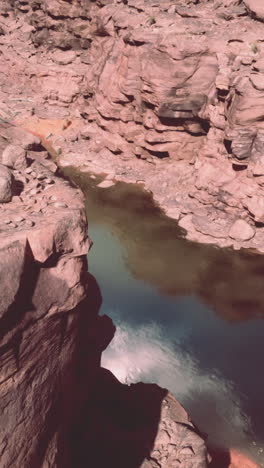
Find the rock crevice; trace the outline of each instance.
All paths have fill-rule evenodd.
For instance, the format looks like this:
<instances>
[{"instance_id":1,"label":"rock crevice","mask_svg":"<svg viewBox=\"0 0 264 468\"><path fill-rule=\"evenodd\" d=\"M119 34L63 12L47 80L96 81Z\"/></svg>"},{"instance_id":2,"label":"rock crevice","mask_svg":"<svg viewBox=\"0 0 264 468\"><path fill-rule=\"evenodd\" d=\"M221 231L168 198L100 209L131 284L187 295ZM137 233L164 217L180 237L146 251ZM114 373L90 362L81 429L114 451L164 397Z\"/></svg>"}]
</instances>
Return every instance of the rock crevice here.
<instances>
[{"instance_id":1,"label":"rock crevice","mask_svg":"<svg viewBox=\"0 0 264 468\"><path fill-rule=\"evenodd\" d=\"M12 120L46 137L60 155L60 165L72 164L85 170L110 173L115 180L143 183L169 216L176 218L192 240L237 248L249 248L262 252L264 230L257 218L247 208L252 196L259 200L263 197L263 105L263 25L249 15L254 12L256 19L261 19L261 5L257 0L229 1L170 2L128 1L93 2L53 0L48 2L18 1L12 3L2 0L1 37L3 72L1 76L1 119ZM11 161L8 148L3 158L11 164L23 165L23 154L18 154L15 162ZM215 235L224 215L226 222L224 236ZM196 214L199 210L207 211L202 229ZM4 197L9 197L10 183L0 185ZM238 236L234 237L235 228L230 232L231 225L239 226ZM246 234L249 230L255 234L249 240ZM206 227L215 223L211 230ZM5 85L9 76L9 87Z\"/></svg>"}]
</instances>

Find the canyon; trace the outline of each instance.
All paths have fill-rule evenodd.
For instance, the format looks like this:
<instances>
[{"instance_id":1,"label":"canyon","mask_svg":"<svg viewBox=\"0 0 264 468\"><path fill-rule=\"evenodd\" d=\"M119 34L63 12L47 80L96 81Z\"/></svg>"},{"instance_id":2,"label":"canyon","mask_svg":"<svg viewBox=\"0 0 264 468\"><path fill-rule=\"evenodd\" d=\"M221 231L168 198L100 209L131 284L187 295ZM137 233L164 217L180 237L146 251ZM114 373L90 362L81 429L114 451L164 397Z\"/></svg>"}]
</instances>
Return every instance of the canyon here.
<instances>
[{"instance_id":1,"label":"canyon","mask_svg":"<svg viewBox=\"0 0 264 468\"><path fill-rule=\"evenodd\" d=\"M99 315L102 298L96 279L87 270L87 254L92 243L87 234L87 222L82 191L61 172L72 166L82 174L104 174L98 186L104 191L119 181L137 184L151 194L164 213L177 221L183 236L192 241L261 254L264 250L264 167L263 163L264 13L260 0L189 0L185 1L103 0L0 0L0 295L1 299L0 318L1 402L0 453L1 467L38 468L124 467L253 468L258 466L236 451L226 454L216 453L206 447L206 436L197 429L184 409L168 391L153 384L122 385L108 370L101 368L101 354L114 337L115 325L106 315Z\"/></svg>"}]
</instances>

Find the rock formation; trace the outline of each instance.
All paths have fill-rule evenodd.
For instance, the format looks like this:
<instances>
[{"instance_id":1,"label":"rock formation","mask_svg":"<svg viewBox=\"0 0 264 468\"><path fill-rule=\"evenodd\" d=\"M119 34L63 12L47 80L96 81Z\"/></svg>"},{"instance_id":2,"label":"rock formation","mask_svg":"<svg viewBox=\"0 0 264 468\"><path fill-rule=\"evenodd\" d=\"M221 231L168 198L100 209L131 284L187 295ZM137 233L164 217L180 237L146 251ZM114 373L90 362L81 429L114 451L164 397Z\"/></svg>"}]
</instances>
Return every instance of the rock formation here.
<instances>
[{"instance_id":1,"label":"rock formation","mask_svg":"<svg viewBox=\"0 0 264 468\"><path fill-rule=\"evenodd\" d=\"M106 172L116 179L143 183L169 215L175 218L193 240L238 248L243 247L263 251L264 230L263 226L264 212L262 207L264 167L262 159L263 147L263 79L264 65L262 2L256 0L194 1L146 1L142 0L84 1L55 0L42 2L33 0L12 2L1 0L1 115L4 120L13 120L46 136L57 152L63 151L59 162L63 165L72 164L94 172ZM47 121L54 123L53 130L47 131Z\"/></svg>"},{"instance_id":2,"label":"rock formation","mask_svg":"<svg viewBox=\"0 0 264 468\"><path fill-rule=\"evenodd\" d=\"M0 138L2 186L8 187L8 196L2 197L0 205L0 295L1 299L0 316L0 395L1 427L0 431L1 467L52 468L78 468L90 466L101 468L107 463L116 468L125 465L148 467L163 466L206 467L209 459L204 439L193 425L184 409L167 391L151 385L140 384L133 388L121 384L107 371L100 369L100 355L113 336L114 327L109 318L97 316L101 303L100 291L94 279L87 272L86 255L90 245L88 235L83 196L77 188L56 175L57 168L37 137L8 124L2 126L3 134ZM117 456L121 433L125 448L132 452L129 459L125 450L119 464ZM116 433L114 441L109 435Z\"/></svg>"},{"instance_id":3,"label":"rock formation","mask_svg":"<svg viewBox=\"0 0 264 468\"><path fill-rule=\"evenodd\" d=\"M87 233L87 225L82 193L54 174L58 170L37 138L13 127L2 128L4 137L0 137L2 154L1 177L10 191L8 197L2 197L0 205L0 296L1 300L0 315L0 409L1 413L0 446L1 467L25 467L29 468L67 466L67 447L63 442L71 424L78 416L80 409L89 396L100 362L100 355L113 333L113 326L106 318L97 316L96 299L98 292L86 270L86 256L90 243Z\"/></svg>"},{"instance_id":4,"label":"rock formation","mask_svg":"<svg viewBox=\"0 0 264 468\"><path fill-rule=\"evenodd\" d=\"M84 443L93 441L93 428L83 420L84 404L89 412L93 394L101 419L103 402L100 363L100 354L111 338L113 326L107 319L97 317L100 295L94 281L86 272L86 256L89 246L86 221L81 193L67 182L56 177L56 167L49 154L54 155L62 166L72 165L98 173L105 172L112 179L143 183L169 216L176 218L192 240L264 251L263 160L263 75L264 71L263 26L263 9L259 0L162 1L150 0L0 0L0 150L0 223L1 307L0 311L1 407L0 451L1 467L46 468L73 468L71 438L76 432ZM207 465L207 454L203 439L173 398L168 397L171 416L166 423L162 404L164 395L161 390L153 389L146 395L157 392L160 396L156 411L162 408L160 428L155 419L150 439L140 453L141 467L174 466L202 468ZM124 388L115 383L111 403L120 395L126 405L134 407L136 390ZM149 422L147 414L145 420L129 422L144 428ZM112 427L111 412L106 401L108 429ZM109 441L104 433L104 449L109 450ZM77 433L80 421L84 424L82 434ZM17 127L30 129L34 137ZM95 428L99 436L102 432L102 425Z\"/></svg>"}]
</instances>

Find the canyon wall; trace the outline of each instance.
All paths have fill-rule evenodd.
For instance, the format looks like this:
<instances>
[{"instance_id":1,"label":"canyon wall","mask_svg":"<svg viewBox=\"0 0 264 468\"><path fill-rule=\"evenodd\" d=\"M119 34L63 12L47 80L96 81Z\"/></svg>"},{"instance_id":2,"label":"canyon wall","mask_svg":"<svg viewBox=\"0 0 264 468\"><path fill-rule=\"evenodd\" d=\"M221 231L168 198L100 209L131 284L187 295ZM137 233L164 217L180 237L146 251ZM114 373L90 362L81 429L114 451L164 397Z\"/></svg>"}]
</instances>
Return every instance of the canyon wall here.
<instances>
[{"instance_id":1,"label":"canyon wall","mask_svg":"<svg viewBox=\"0 0 264 468\"><path fill-rule=\"evenodd\" d=\"M209 458L204 438L193 424L186 412L169 392L154 385L139 384L130 386L121 384L111 373L100 367L101 354L112 339L115 329L109 317L98 315L102 299L96 280L87 271L87 254L91 243L88 237L83 195L78 188L57 175L57 168L38 138L17 127L2 123L0 139L0 295L0 410L1 414L0 451L1 468L79 468L91 466L101 468L106 465L116 467L147 468L175 466L205 468Z\"/></svg>"},{"instance_id":2,"label":"canyon wall","mask_svg":"<svg viewBox=\"0 0 264 468\"><path fill-rule=\"evenodd\" d=\"M97 316L100 303L100 294L94 280L87 272L86 256L90 243L87 233L87 224L82 194L79 190L55 175L56 168L37 138L13 127L1 127L0 193L2 197L0 205L0 372L0 410L1 414L0 443L1 467L44 467L67 466L67 446L65 442L70 425L75 421L94 384L100 364L101 351L113 334L113 326L109 323L109 339L104 319Z\"/></svg>"},{"instance_id":3,"label":"canyon wall","mask_svg":"<svg viewBox=\"0 0 264 468\"><path fill-rule=\"evenodd\" d=\"M50 150L62 166L73 165L86 171L107 173L109 179L143 183L169 215L176 218L192 240L263 251L263 117L262 112L264 59L261 2L251 0L199 1L157 1L129 0L125 1L45 0L0 0L0 138L1 148L0 181L0 226L1 306L0 310L1 412L0 456L2 467L42 468L75 466L69 442L73 428L78 437L79 423L86 424L90 416L95 425L99 413L101 422L95 432L105 449L100 458L105 463L113 420L112 405L122 399L124 406L130 392L134 409L136 391L125 386L105 395L103 391L111 380L100 369L100 354L111 338L114 328L107 318L99 318L100 292L94 279L87 273L86 256L89 246L82 194L64 180L56 177L56 166L45 149ZM164 402L167 393L156 389L146 394L158 393L155 422L151 418L151 438L144 441L137 463L145 467L168 466L168 458L174 466L205 468L208 459L203 439L180 407L166 423L161 412L169 408L170 399ZM93 449L93 423L79 435L83 444L78 453L88 444ZM109 416L108 431L103 432L103 407ZM140 424L132 418L131 427L145 429L145 418ZM45 141L24 132L18 126L27 128ZM117 427L115 443L117 448L121 430ZM96 402L96 410L91 410L91 394ZM119 415L121 428L125 423ZM129 443L124 433L123 443Z\"/></svg>"},{"instance_id":4,"label":"canyon wall","mask_svg":"<svg viewBox=\"0 0 264 468\"><path fill-rule=\"evenodd\" d=\"M237 248L243 247L263 251L264 228L263 191L263 64L264 57L263 40L262 5L258 0L162 1L127 0L99 1L71 1L61 0L39 1L1 0L1 7L1 114L3 119L16 121L46 136L57 152L63 152L59 162L65 166L71 164L84 170L107 173L109 178L144 184L170 217L174 217L192 240Z\"/></svg>"}]
</instances>

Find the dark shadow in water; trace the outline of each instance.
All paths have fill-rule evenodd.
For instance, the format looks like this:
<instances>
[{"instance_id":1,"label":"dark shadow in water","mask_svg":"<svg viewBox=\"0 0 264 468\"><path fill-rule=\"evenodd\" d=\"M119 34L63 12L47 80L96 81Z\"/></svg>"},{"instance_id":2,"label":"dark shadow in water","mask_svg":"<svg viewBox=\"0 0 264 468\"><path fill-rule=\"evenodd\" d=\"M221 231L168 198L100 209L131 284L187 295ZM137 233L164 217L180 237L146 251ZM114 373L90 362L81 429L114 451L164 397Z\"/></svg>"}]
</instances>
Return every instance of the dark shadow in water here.
<instances>
[{"instance_id":1,"label":"dark shadow in water","mask_svg":"<svg viewBox=\"0 0 264 468\"><path fill-rule=\"evenodd\" d=\"M46 317L41 327L47 327L46 335L49 336L49 330L55 330L55 335L60 334L60 343L58 355L58 373L50 383L51 392L50 399L51 404L48 406L43 427L30 461L32 467L42 466L48 448L55 434L58 434L56 462L52 459L51 466L55 465L59 468L75 468L75 464L68 465L73 448L70 434L73 426L78 426L83 413L83 408L89 398L98 374L100 367L101 353L108 345L114 336L115 328L110 318L98 315L102 300L100 289L94 277L85 271L87 277L88 294L85 300L72 310L63 312ZM63 349L64 342L72 341L73 355L63 356L62 363L60 353L66 353ZM61 281L61 289L66 287Z\"/></svg>"},{"instance_id":2,"label":"dark shadow in water","mask_svg":"<svg viewBox=\"0 0 264 468\"><path fill-rule=\"evenodd\" d=\"M81 187L86 197L87 211L90 222L94 222L99 225L104 224L111 230L125 248L127 267L136 279L144 281L154 286L163 294L170 296L197 296L203 302L211 307L223 318L229 321L240 321L263 317L264 313L263 262L263 255L256 255L252 252L240 252L229 249L220 249L211 245L203 245L184 240L184 231L180 229L176 221L165 216L161 209L154 203L151 195L136 185L120 183L106 189L96 188L99 179L91 179L88 174L81 174L68 167L65 173Z\"/></svg>"},{"instance_id":3,"label":"dark shadow in water","mask_svg":"<svg viewBox=\"0 0 264 468\"><path fill-rule=\"evenodd\" d=\"M95 278L88 272L88 295L79 312L80 316L78 338L78 347L75 358L76 368L76 380L78 388L82 390L83 394L79 394L79 400L87 402L77 407L70 401L64 401L63 407L72 408L73 414L65 416L64 427L68 427L69 416L74 421L71 425L72 429L61 434L61 459L57 460L58 466L62 468L86 468L90 467L97 468L138 468L146 457L148 457L153 446L158 429L160 418L162 401L168 392L156 385L138 384L129 386L121 384L110 371L100 367L101 354L111 341L115 332L115 328L111 320L106 316L98 316L102 301L101 291ZM67 388L67 395L75 393L76 389Z\"/></svg>"},{"instance_id":4,"label":"dark shadow in water","mask_svg":"<svg viewBox=\"0 0 264 468\"><path fill-rule=\"evenodd\" d=\"M86 468L90 467L97 468L139 468L144 460L148 458L153 447L160 419L162 401L168 392L153 384L145 384L141 383L129 386L121 384L110 371L101 368L98 380L90 401L83 413L82 424L78 426L72 434L75 448L72 460L72 467L79 468Z\"/></svg>"},{"instance_id":5,"label":"dark shadow in water","mask_svg":"<svg viewBox=\"0 0 264 468\"><path fill-rule=\"evenodd\" d=\"M85 429L82 424L84 407L91 398L94 391L94 386L97 381L100 370L101 354L111 341L115 332L115 327L111 319L105 315L101 316L98 315L102 302L102 296L98 283L92 274L87 273L87 298L72 312L78 315L78 328L76 340L75 354L69 371L69 375L71 380L67 382L67 375L64 387L66 389L59 395L60 405L60 419L59 446L58 455L56 461L58 468L78 468L72 457L72 453L75 452L76 445L72 434L76 428L81 431Z\"/></svg>"},{"instance_id":6,"label":"dark shadow in water","mask_svg":"<svg viewBox=\"0 0 264 468\"><path fill-rule=\"evenodd\" d=\"M231 460L231 458L229 452L225 451L221 451L216 449L212 449L210 452L212 459L211 463L209 465L210 468L230 468Z\"/></svg>"},{"instance_id":7,"label":"dark shadow in water","mask_svg":"<svg viewBox=\"0 0 264 468\"><path fill-rule=\"evenodd\" d=\"M88 175L81 175L69 169L68 173L85 192L89 222L111 232L125 249L126 266L136 279L142 280L152 285L165 295L176 296L195 296L212 308L227 321L237 322L264 317L263 260L262 256L247 252L235 252L230 249L220 249L212 246L196 244L185 240L176 222L170 219L154 204L151 196L134 185L120 183L107 189L97 188L98 179L90 179ZM215 365L214 355L229 377L229 371L235 369L235 376L231 375L231 380L239 383L243 395L251 395L252 381L239 377L243 369L251 368L254 361L256 347L249 342L246 361L243 356L243 367L233 362L238 356L230 354L231 367L222 366L223 359L218 356L225 355L225 342L219 342L216 335L216 346L209 361L211 367ZM263 428L259 403L263 400L254 397L249 400L247 414L254 415L254 433L262 434ZM229 453L220 454L222 461L214 461L211 466L224 468L230 459ZM201 404L200 395L194 401L194 408L197 403ZM256 410L252 411L252 402L257 401ZM262 387L259 376L257 388ZM194 393L199 395L199 391L194 387ZM208 407L207 401L204 408ZM207 357L204 362L208 362Z\"/></svg>"}]
</instances>

